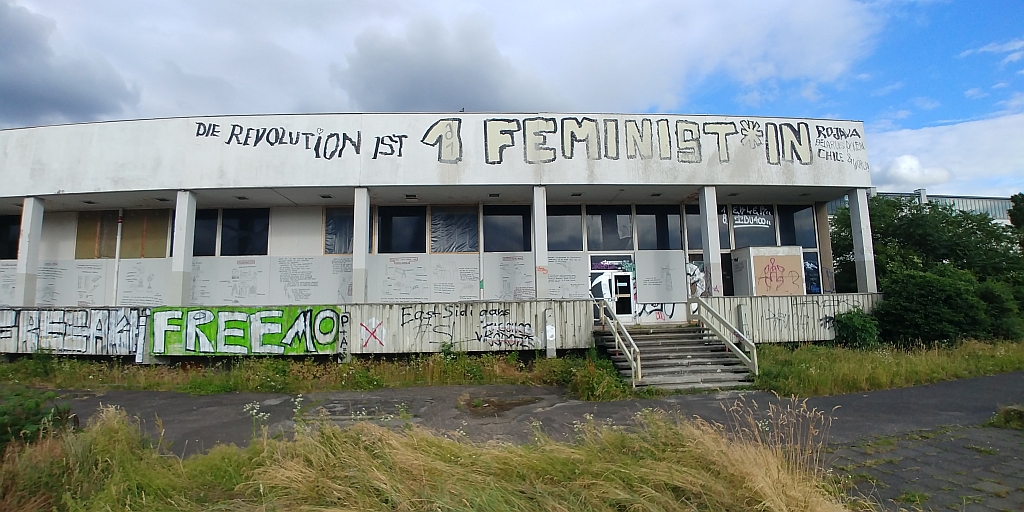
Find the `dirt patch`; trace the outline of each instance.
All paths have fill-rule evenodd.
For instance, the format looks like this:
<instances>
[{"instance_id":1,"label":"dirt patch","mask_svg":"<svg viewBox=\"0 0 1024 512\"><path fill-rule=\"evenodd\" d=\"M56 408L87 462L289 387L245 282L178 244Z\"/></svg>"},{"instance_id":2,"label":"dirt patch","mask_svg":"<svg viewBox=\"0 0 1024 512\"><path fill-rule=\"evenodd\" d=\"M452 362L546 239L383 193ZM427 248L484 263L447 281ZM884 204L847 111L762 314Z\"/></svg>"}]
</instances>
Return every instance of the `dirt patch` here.
<instances>
[{"instance_id":1,"label":"dirt patch","mask_svg":"<svg viewBox=\"0 0 1024 512\"><path fill-rule=\"evenodd\" d=\"M472 397L466 394L459 397L458 404L460 408L467 411L474 416L497 416L515 408L539 402L543 398L531 396L506 398L483 396Z\"/></svg>"}]
</instances>

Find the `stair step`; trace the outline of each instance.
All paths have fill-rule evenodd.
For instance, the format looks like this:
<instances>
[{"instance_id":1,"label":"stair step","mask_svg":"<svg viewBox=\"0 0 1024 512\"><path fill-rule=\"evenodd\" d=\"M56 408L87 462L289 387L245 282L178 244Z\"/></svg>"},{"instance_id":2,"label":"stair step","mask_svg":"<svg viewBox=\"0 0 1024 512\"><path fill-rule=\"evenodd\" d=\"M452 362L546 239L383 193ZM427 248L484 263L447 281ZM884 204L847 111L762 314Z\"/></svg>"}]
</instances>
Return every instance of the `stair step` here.
<instances>
[{"instance_id":1,"label":"stair step","mask_svg":"<svg viewBox=\"0 0 1024 512\"><path fill-rule=\"evenodd\" d=\"M672 359L654 359L641 357L642 369L661 367L678 367L682 368L699 366L714 365L730 366L745 365L740 359L733 357L696 358ZM616 367L629 368L629 361L623 356L614 356L612 360Z\"/></svg>"},{"instance_id":2,"label":"stair step","mask_svg":"<svg viewBox=\"0 0 1024 512\"><path fill-rule=\"evenodd\" d=\"M667 367L662 367L650 368L642 367L642 374L645 379L651 376L722 376L728 378L733 378L738 375L742 376L749 375L749 371L745 365L735 366L705 365L706 366L682 367L671 368ZM631 377L633 372L627 367L619 372L625 376Z\"/></svg>"}]
</instances>

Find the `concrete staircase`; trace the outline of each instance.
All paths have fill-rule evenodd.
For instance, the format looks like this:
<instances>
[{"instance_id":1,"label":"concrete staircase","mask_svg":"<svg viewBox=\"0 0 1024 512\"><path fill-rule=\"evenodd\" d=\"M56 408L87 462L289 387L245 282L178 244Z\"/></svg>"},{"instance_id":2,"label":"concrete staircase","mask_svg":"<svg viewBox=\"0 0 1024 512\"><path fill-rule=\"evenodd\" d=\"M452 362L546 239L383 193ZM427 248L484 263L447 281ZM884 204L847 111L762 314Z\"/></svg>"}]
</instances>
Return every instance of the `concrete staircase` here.
<instances>
[{"instance_id":1,"label":"concrete staircase","mask_svg":"<svg viewBox=\"0 0 1024 512\"><path fill-rule=\"evenodd\" d=\"M649 386L669 390L729 389L752 385L753 378L747 366L707 329L699 326L681 325L631 327L627 328L641 354L641 380L637 386ZM607 350L620 374L628 380L632 378L632 373L628 360L616 350L614 337L610 331L602 330L598 326L593 333L597 348Z\"/></svg>"}]
</instances>

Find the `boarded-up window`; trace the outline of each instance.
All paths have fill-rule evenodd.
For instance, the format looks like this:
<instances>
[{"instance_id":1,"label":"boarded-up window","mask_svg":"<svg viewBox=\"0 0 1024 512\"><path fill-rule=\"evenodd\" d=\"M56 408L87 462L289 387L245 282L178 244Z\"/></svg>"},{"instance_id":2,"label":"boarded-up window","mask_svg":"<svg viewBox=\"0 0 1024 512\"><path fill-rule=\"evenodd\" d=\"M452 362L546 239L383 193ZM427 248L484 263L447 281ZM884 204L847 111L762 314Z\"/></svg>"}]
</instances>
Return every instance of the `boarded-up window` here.
<instances>
[{"instance_id":1,"label":"boarded-up window","mask_svg":"<svg viewBox=\"0 0 1024 512\"><path fill-rule=\"evenodd\" d=\"M6 260L17 259L18 247L20 228L20 216L16 215L4 215L0 217L0 260Z\"/></svg>"},{"instance_id":2,"label":"boarded-up window","mask_svg":"<svg viewBox=\"0 0 1024 512\"><path fill-rule=\"evenodd\" d=\"M170 221L170 210L164 209L155 209L153 210L130 210L124 211L122 223L121 250L120 257L124 259L129 258L140 258L167 257L167 239Z\"/></svg>"},{"instance_id":3,"label":"boarded-up window","mask_svg":"<svg viewBox=\"0 0 1024 512\"><path fill-rule=\"evenodd\" d=\"M342 208L327 208L325 218L325 254L349 254L353 253L353 232L354 216L352 207L344 207Z\"/></svg>"},{"instance_id":4,"label":"boarded-up window","mask_svg":"<svg viewBox=\"0 0 1024 512\"><path fill-rule=\"evenodd\" d=\"M438 253L477 252L479 248L479 232L478 211L477 207L432 207L430 224L431 228L431 252Z\"/></svg>"},{"instance_id":5,"label":"boarded-up window","mask_svg":"<svg viewBox=\"0 0 1024 512\"><path fill-rule=\"evenodd\" d=\"M75 259L115 258L116 250L118 215L118 210L106 210L102 211L93 211L79 212L78 220Z\"/></svg>"}]
</instances>

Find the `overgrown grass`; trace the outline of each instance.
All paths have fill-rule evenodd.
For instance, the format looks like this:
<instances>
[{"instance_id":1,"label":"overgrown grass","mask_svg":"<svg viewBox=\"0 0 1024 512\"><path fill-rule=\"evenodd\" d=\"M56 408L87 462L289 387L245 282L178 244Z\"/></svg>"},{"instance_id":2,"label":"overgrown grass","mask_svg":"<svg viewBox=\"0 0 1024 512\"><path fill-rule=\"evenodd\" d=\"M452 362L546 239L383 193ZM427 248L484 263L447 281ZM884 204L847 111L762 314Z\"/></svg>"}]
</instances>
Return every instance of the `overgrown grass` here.
<instances>
[{"instance_id":1,"label":"overgrown grass","mask_svg":"<svg viewBox=\"0 0 1024 512\"><path fill-rule=\"evenodd\" d=\"M911 386L949 380L1024 370L1024 343L967 341L954 346L907 350L880 348L872 350L860 350L814 345L802 345L794 349L782 346L758 345L758 352L760 373L755 382L756 388L774 391L784 396L794 395L803 397L840 394Z\"/></svg>"},{"instance_id":2,"label":"overgrown grass","mask_svg":"<svg viewBox=\"0 0 1024 512\"><path fill-rule=\"evenodd\" d=\"M93 389L168 390L199 394L209 394L236 391L295 393L338 390L368 390L390 387L483 384L555 385L565 387L572 395L584 400L612 400L643 396L657 396L656 390L635 392L620 378L610 360L592 350L585 356L572 356L553 359L536 358L528 364L520 361L518 353L471 355L451 352L416 356L401 360L355 359L347 363L265 357L224 360L207 364L180 364L169 366L146 366L106 361L94 361L41 354L21 358L12 363L0 363L0 382L56 389Z\"/></svg>"},{"instance_id":3,"label":"overgrown grass","mask_svg":"<svg viewBox=\"0 0 1024 512\"><path fill-rule=\"evenodd\" d=\"M1000 428L1006 428L1011 429L1024 430L1024 404L1019 404L1000 408L996 415L985 424L985 425Z\"/></svg>"},{"instance_id":4,"label":"overgrown grass","mask_svg":"<svg viewBox=\"0 0 1024 512\"><path fill-rule=\"evenodd\" d=\"M0 465L0 508L7 511L52 510L282 510L309 509L352 510L519 510L568 511L639 510L824 511L845 509L817 466L810 467L800 445L769 445L746 429L732 435L719 426L648 411L637 415L637 426L628 430L590 422L579 425L576 442L558 443L538 433L535 443L523 446L472 443L457 435L452 439L412 425L395 432L366 422L344 429L326 421L301 425L293 440L258 439L247 448L221 447L183 460L163 453L141 434L138 424L118 409L104 409L83 432L44 437L35 444L12 446Z\"/></svg>"}]
</instances>

